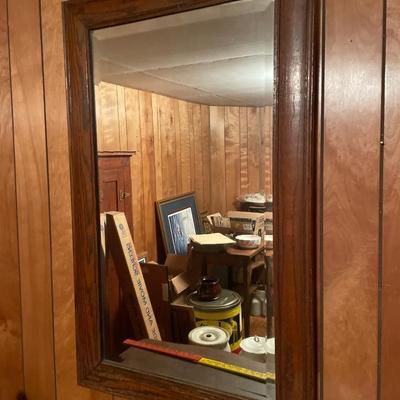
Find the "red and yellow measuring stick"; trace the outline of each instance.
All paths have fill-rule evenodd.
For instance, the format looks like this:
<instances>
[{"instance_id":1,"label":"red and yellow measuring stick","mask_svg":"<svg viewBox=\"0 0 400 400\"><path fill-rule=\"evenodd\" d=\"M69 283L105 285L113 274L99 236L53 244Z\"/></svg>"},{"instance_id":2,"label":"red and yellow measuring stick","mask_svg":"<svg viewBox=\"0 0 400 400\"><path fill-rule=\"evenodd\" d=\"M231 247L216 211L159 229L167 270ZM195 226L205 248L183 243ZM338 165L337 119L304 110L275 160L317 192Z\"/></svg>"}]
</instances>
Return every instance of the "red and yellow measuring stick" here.
<instances>
[{"instance_id":1,"label":"red and yellow measuring stick","mask_svg":"<svg viewBox=\"0 0 400 400\"><path fill-rule=\"evenodd\" d=\"M253 379L261 381L275 381L275 373L267 372L264 373L224 362L204 357L200 355L170 348L151 343L127 339L123 343L134 347L151 351L192 362L205 365L210 367L219 369L247 377Z\"/></svg>"}]
</instances>

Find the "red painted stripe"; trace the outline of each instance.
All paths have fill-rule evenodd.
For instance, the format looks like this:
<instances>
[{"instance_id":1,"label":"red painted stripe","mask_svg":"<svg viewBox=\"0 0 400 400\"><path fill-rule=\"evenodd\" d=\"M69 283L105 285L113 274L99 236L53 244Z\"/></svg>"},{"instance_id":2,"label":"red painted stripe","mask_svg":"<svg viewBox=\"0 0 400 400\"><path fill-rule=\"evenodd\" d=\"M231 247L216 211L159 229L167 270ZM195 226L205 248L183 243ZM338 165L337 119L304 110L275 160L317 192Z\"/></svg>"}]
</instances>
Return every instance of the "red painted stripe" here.
<instances>
[{"instance_id":1,"label":"red painted stripe","mask_svg":"<svg viewBox=\"0 0 400 400\"><path fill-rule=\"evenodd\" d=\"M130 346L159 353L193 362L198 362L202 357L202 356L195 354L166 347L157 345L157 344L139 341L134 340L130 339L125 339L124 344L130 345Z\"/></svg>"}]
</instances>

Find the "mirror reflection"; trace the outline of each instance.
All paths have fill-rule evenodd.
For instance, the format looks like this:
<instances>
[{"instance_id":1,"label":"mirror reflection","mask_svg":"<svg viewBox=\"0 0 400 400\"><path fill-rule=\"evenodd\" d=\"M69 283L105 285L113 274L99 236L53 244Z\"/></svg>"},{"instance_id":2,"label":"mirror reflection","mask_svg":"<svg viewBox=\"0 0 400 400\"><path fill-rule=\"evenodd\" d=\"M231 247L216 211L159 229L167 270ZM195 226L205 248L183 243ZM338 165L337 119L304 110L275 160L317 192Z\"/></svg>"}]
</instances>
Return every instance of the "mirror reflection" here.
<instances>
[{"instance_id":1,"label":"mirror reflection","mask_svg":"<svg viewBox=\"0 0 400 400\"><path fill-rule=\"evenodd\" d=\"M93 67L98 159L98 186L100 219L103 334L103 351L108 359L134 369L147 369L151 372L180 379L254 399L274 397L274 352L272 202L273 4L273 0L242 0L221 5L94 31L91 37Z\"/></svg>"}]
</instances>

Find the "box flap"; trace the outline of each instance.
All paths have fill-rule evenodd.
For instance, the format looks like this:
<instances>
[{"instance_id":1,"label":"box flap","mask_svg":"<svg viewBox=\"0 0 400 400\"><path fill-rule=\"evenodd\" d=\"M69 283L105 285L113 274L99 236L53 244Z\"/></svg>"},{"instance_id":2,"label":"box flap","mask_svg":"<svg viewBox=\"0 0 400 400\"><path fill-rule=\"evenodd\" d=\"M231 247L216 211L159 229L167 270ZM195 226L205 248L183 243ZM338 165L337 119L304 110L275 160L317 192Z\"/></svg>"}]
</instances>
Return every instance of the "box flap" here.
<instances>
[{"instance_id":1,"label":"box flap","mask_svg":"<svg viewBox=\"0 0 400 400\"><path fill-rule=\"evenodd\" d=\"M188 263L189 259L189 256L185 255L180 255L169 253L166 258L165 262L164 263L168 268L168 273L171 275L175 276L187 270Z\"/></svg>"},{"instance_id":2,"label":"box flap","mask_svg":"<svg viewBox=\"0 0 400 400\"><path fill-rule=\"evenodd\" d=\"M185 271L171 279L170 282L174 291L177 296L191 286L191 282L190 275L187 271Z\"/></svg>"},{"instance_id":3,"label":"box flap","mask_svg":"<svg viewBox=\"0 0 400 400\"><path fill-rule=\"evenodd\" d=\"M212 233L208 234L204 234L192 235L191 238L192 241L200 245L216 245L235 244L235 241L220 233Z\"/></svg>"},{"instance_id":4,"label":"box flap","mask_svg":"<svg viewBox=\"0 0 400 400\"><path fill-rule=\"evenodd\" d=\"M248 212L244 211L228 211L227 214L228 217L238 219L247 219L256 220L259 218L265 218L267 213Z\"/></svg>"}]
</instances>

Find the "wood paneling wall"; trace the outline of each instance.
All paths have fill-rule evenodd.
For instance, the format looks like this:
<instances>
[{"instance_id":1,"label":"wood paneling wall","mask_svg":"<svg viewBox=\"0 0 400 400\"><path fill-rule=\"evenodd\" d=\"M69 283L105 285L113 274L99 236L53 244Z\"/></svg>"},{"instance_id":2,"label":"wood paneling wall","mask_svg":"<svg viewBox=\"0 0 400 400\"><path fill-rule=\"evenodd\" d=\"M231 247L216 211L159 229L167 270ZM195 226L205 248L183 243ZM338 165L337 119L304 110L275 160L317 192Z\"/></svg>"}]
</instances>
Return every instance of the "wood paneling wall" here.
<instances>
[{"instance_id":1,"label":"wood paneling wall","mask_svg":"<svg viewBox=\"0 0 400 400\"><path fill-rule=\"evenodd\" d=\"M41 48L40 1L22 0L8 3L11 79L14 131L15 170L18 217L19 260L21 295L21 314L23 323L22 340L24 359L24 378L27 391L32 398L54 399L55 395L54 343L52 298L51 249L49 210L49 190L47 172L46 125L44 108L43 71ZM25 118L16 118L20 115Z\"/></svg>"},{"instance_id":2,"label":"wood paneling wall","mask_svg":"<svg viewBox=\"0 0 400 400\"><path fill-rule=\"evenodd\" d=\"M324 227L324 311L325 315L324 332L324 357L325 399L349 398L371 400L376 398L377 386L377 332L378 292L379 188L379 173L381 98L382 5L376 1L370 2L358 1L356 5L342 1L328 1L328 12L339 15L339 19L328 19L326 30L324 169L324 205L323 209ZM353 71L364 71L355 75ZM348 119L351 114L352 124Z\"/></svg>"},{"instance_id":3,"label":"wood paneling wall","mask_svg":"<svg viewBox=\"0 0 400 400\"><path fill-rule=\"evenodd\" d=\"M398 260L400 255L398 241L400 221L399 183L400 147L400 131L399 96L400 6L398 1L370 0L366 1L325 0L325 11L323 75L321 162L321 268L321 341L323 345L321 356L321 399L388 400L400 398L400 384L395 374L400 365L399 307L400 279Z\"/></svg>"},{"instance_id":4,"label":"wood paneling wall","mask_svg":"<svg viewBox=\"0 0 400 400\"><path fill-rule=\"evenodd\" d=\"M399 241L400 219L400 94L399 90L400 74L400 2L395 0L387 0L387 33L386 37L385 94L384 122L385 134L384 138L383 193L383 225L382 276L382 334L381 378L382 382L381 395L381 400L390 400L400 397L400 381L396 373L400 368L400 283L400 248Z\"/></svg>"},{"instance_id":5,"label":"wood paneling wall","mask_svg":"<svg viewBox=\"0 0 400 400\"><path fill-rule=\"evenodd\" d=\"M0 287L1 291L0 312L0 399L15 400L18 393L26 393L28 400L112 400L112 396L78 387L76 381L75 332L71 222L71 210L65 80L61 9L61 0L24 0L12 1L0 0L0 183L2 190L0 213L3 228L0 234Z\"/></svg>"},{"instance_id":6,"label":"wood paneling wall","mask_svg":"<svg viewBox=\"0 0 400 400\"><path fill-rule=\"evenodd\" d=\"M7 21L7 5L5 0L0 0L0 7L0 186L2 194L0 204L0 216L4 229L0 229L0 293L2 293L0 304L0 399L11 399L16 397L16 393L24 389L23 372L23 363L20 282L18 251L17 216L15 178L15 166L13 132L11 88L9 61Z\"/></svg>"},{"instance_id":7,"label":"wood paneling wall","mask_svg":"<svg viewBox=\"0 0 400 400\"><path fill-rule=\"evenodd\" d=\"M322 198L321 283L322 318L320 322L323 347L321 362L321 397L326 400L371 399L392 400L399 398L400 382L396 373L400 365L399 312L400 286L398 232L400 221L399 181L400 143L399 87L400 15L399 3L395 0L325 0L325 54L321 159ZM0 183L2 190L0 213L3 228L0 233L0 399L15 399L18 392L26 392L28 400L112 400L112 396L79 387L76 383L75 335L70 192L65 80L60 0L0 0ZM140 113L140 124L130 137L118 139L123 146L140 148L135 161L143 170L135 179L143 183L144 197L136 200L148 204L163 196L162 161L170 159L169 148L162 148L159 126L162 121L172 129L165 117L158 114L158 98L142 92L132 102L125 93L125 107L131 109L119 123L128 130ZM252 141L244 127L252 117L242 109L230 108L224 110L224 123L221 108L211 108L210 113L210 130L218 136L208 139L225 152L225 178L236 183L216 199L222 206L240 188L248 188L247 166L262 162L271 154L261 154L258 160L249 158ZM202 145L203 136L193 136L193 106L179 101L169 115L175 122L179 121L179 147L182 170L177 172L177 184L185 191L196 187L191 174L197 168L195 146ZM145 208L145 220L154 218L153 210ZM195 117L203 121L205 111L200 106ZM384 145L380 144L381 126L384 134ZM219 161L210 157L209 168ZM145 131L153 132L153 136L139 135ZM210 183L214 176L210 170Z\"/></svg>"},{"instance_id":8,"label":"wood paneling wall","mask_svg":"<svg viewBox=\"0 0 400 400\"><path fill-rule=\"evenodd\" d=\"M99 151L136 151L131 160L133 216L135 244L139 252L147 251L152 259L156 259L155 226L154 201L191 191L195 191L200 212L224 212L235 208L236 197L241 194L263 190L268 194L272 193L272 111L271 107L220 107L197 104L108 83L100 82L95 86L97 131L97 142Z\"/></svg>"}]
</instances>

